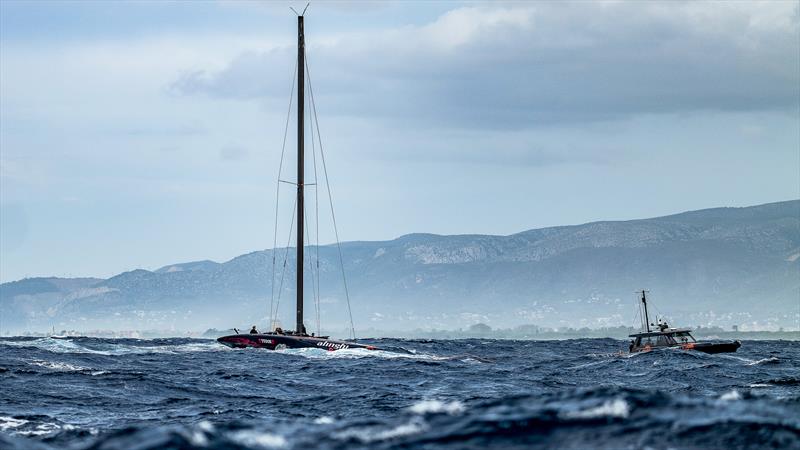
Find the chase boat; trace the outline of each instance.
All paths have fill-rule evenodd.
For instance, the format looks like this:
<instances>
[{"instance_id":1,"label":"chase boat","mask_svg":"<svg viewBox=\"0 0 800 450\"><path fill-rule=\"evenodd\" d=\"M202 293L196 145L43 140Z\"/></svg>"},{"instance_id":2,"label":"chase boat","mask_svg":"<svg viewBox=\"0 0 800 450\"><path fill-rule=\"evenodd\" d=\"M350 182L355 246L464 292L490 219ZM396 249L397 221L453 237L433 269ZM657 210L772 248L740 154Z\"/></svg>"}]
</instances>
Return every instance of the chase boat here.
<instances>
[{"instance_id":1,"label":"chase boat","mask_svg":"<svg viewBox=\"0 0 800 450\"><path fill-rule=\"evenodd\" d=\"M648 317L646 291L640 291L643 310L643 332L628 335L632 338L629 348L630 353L641 352L647 352L657 348L676 347L688 350L694 350L710 354L736 352L741 345L740 341L706 342L699 342L693 337L689 328L672 328L664 321L658 321L657 325L651 324ZM651 326L657 327L656 331L651 330Z\"/></svg>"}]
</instances>

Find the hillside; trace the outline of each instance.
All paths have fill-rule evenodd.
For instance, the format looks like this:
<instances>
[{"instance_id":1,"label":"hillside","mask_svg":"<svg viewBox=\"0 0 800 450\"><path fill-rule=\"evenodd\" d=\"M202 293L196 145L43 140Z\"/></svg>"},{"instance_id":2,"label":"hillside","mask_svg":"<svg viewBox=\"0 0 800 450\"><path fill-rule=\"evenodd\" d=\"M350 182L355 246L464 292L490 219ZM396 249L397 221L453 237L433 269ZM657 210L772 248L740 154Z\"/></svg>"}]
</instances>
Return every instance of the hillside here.
<instances>
[{"instance_id":1,"label":"hillside","mask_svg":"<svg viewBox=\"0 0 800 450\"><path fill-rule=\"evenodd\" d=\"M383 329L444 328L465 327L480 321L497 328L534 323L543 326L597 327L632 323L636 312L633 290L648 287L658 312L685 325L741 325L745 328L797 328L800 312L800 200L740 208L715 208L644 220L610 221L530 230L508 236L410 234L390 241L342 243L345 265L357 327ZM139 270L123 273L106 280L35 278L0 285L4 331L56 328L171 329L179 330L264 324L272 291L271 273L273 250L248 253L223 263L204 261L168 265L154 272ZM324 326L337 330L345 325L346 308L336 247L320 247L321 314ZM290 252L280 293L281 316L289 326L294 293L293 256ZM278 269L282 268L285 248L275 252ZM315 323L309 297L308 324ZM306 281L308 296L313 292L310 276Z\"/></svg>"}]
</instances>

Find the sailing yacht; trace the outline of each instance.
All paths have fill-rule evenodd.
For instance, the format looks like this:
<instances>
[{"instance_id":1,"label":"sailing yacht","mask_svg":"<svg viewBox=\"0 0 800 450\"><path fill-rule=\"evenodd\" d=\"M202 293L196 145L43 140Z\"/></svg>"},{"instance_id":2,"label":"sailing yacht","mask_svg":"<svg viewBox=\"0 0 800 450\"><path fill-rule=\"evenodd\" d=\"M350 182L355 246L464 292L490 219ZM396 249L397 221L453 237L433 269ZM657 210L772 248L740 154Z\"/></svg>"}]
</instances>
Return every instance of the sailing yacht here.
<instances>
[{"instance_id":1,"label":"sailing yacht","mask_svg":"<svg viewBox=\"0 0 800 450\"><path fill-rule=\"evenodd\" d=\"M296 254L296 324L294 330L283 330L279 327L275 327L269 332L259 333L253 328L250 333L239 333L231 335L219 337L218 342L229 347L238 348L246 348L250 347L274 350L289 348L318 348L331 351L344 349L359 348L375 350L374 346L357 343L353 340L336 340L326 336L308 334L304 321L304 233L305 205L304 190L306 185L304 174L304 140L305 72L306 64L305 51L304 18L303 14L298 14L297 96L297 176L296 185ZM276 323L270 318L272 328ZM272 315L272 307L270 307L270 316Z\"/></svg>"}]
</instances>

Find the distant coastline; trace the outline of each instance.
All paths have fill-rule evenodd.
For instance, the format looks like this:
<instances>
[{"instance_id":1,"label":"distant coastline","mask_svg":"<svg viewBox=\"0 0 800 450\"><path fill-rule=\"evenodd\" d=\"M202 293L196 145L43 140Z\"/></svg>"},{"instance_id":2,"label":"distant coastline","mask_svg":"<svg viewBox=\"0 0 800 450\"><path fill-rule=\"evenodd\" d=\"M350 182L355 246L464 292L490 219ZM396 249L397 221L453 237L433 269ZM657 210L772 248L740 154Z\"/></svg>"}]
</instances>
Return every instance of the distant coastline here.
<instances>
[{"instance_id":1,"label":"distant coastline","mask_svg":"<svg viewBox=\"0 0 800 450\"><path fill-rule=\"evenodd\" d=\"M570 328L560 329L549 329L532 326L522 326L511 329L492 329L481 323L466 329L444 330L383 330L369 329L357 331L360 338L367 339L393 338L406 339L439 339L444 340L467 339L534 340L599 339L605 338L626 340L629 334L641 331L637 328L621 326L591 329L587 328L575 329ZM232 329L212 329L202 331L148 330L126 330L122 331L104 330L57 330L53 332L30 331L17 335L4 335L0 338L25 337L90 337L130 339L187 338L210 339L232 333ZM717 327L693 327L694 334L697 339L779 340L800 341L800 330L766 331L737 331L727 330ZM347 336L347 330L323 330L324 334Z\"/></svg>"},{"instance_id":2,"label":"distant coastline","mask_svg":"<svg viewBox=\"0 0 800 450\"><path fill-rule=\"evenodd\" d=\"M761 331L800 328L797 301L800 291L800 199L740 208L713 208L648 219L591 222L587 224L527 230L510 236L413 234L382 242L343 242L341 259L335 246L320 246L318 281L320 323L324 329L341 329L347 319L346 303L352 299L354 324L368 335L464 337L463 332L427 330L456 330L480 322L515 329L507 332L493 331L491 337L547 339L547 334L513 331L530 324L559 332L550 336L599 336L587 329L632 324L638 303L632 291L648 288L656 314L679 326L718 326L722 330ZM282 286L271 275L274 265L292 267L294 250L268 249L244 254L226 262L198 261L171 264L152 271L139 269L106 278L32 278L0 284L0 329L3 335L39 330L167 330L173 335L181 330L201 331L205 329L268 323L265 312L272 299L293 298L295 275L289 270ZM278 320L292 317L292 302L279 302ZM346 298L341 277L342 259L351 298ZM579 333L562 333L563 327L581 329ZM627 333L614 331L612 336L625 337Z\"/></svg>"}]
</instances>

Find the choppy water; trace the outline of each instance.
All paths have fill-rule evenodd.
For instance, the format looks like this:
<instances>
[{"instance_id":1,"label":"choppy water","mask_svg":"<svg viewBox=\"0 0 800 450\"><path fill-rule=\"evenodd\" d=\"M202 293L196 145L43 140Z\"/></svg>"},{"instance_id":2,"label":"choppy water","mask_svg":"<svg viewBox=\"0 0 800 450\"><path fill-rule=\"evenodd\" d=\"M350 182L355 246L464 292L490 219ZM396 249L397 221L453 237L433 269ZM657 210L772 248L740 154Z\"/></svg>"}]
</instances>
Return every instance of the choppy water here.
<instances>
[{"instance_id":1,"label":"choppy water","mask_svg":"<svg viewBox=\"0 0 800 450\"><path fill-rule=\"evenodd\" d=\"M329 449L448 448L800 448L800 344L795 342L745 342L737 354L713 355L671 349L629 356L617 354L627 343L609 339L558 341L465 341L381 340L372 342L382 346L410 348L413 354L348 350L333 352L315 349L278 351L232 350L206 340L178 339L148 340L80 338L0 338L0 448L154 449L159 448Z\"/></svg>"}]
</instances>

